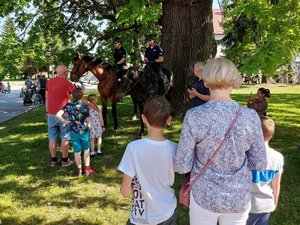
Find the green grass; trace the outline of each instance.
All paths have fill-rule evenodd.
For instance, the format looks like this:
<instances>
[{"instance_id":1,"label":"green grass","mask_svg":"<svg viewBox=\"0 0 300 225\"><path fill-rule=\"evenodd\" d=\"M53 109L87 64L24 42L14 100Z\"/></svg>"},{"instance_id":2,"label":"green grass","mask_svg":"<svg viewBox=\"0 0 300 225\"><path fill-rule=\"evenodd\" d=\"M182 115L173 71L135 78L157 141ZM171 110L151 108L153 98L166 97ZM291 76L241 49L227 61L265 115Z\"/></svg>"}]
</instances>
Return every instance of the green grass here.
<instances>
[{"instance_id":1,"label":"green grass","mask_svg":"<svg viewBox=\"0 0 300 225\"><path fill-rule=\"evenodd\" d=\"M111 111L109 109L109 127L103 138L103 156L92 159L92 166L96 167L97 173L89 177L76 177L75 166L68 168L57 167L53 168L49 166L50 155L48 150L47 125L44 116L44 107L36 109L0 125L0 218L3 224L45 224L49 225L60 224L83 224L87 225L98 224L110 225L125 224L128 218L131 202L130 198L123 198L119 193L119 188L122 176L116 169L128 142L138 138L139 126L139 121L131 121L132 107L130 98L126 97L124 102L118 104L118 116L121 127L118 131L112 131ZM284 154L285 162L285 169L283 174L281 195L278 209L271 216L271 225L294 225L299 224L300 212L300 162L300 151L299 147L300 133L300 86L274 85L268 85L273 95L269 101L268 115L276 121L276 134L270 145ZM250 92L254 93L261 85L246 85L233 92L233 98L245 106L247 96ZM171 127L167 128L165 132L166 137L177 142L179 137L182 118L174 118ZM178 225L188 225L188 210L179 205ZM176 175L175 188L177 193L183 179L182 175Z\"/></svg>"}]
</instances>

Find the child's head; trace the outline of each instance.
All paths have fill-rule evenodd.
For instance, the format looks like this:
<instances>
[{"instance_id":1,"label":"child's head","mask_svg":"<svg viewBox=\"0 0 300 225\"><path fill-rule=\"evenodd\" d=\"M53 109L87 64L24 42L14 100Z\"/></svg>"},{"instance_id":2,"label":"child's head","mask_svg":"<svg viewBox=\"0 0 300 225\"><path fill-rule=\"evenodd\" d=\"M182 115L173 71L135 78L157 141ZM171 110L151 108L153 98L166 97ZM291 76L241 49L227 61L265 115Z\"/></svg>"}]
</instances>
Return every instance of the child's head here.
<instances>
[{"instance_id":1,"label":"child's head","mask_svg":"<svg viewBox=\"0 0 300 225\"><path fill-rule=\"evenodd\" d=\"M72 92L72 96L75 100L79 100L82 99L83 95L83 90L82 89L77 87L78 88L75 88Z\"/></svg>"},{"instance_id":2,"label":"child's head","mask_svg":"<svg viewBox=\"0 0 300 225\"><path fill-rule=\"evenodd\" d=\"M275 129L275 125L274 121L269 117L267 116L263 116L259 119L261 119L262 130L263 132L264 140L266 141L270 141L273 135L274 135Z\"/></svg>"},{"instance_id":3,"label":"child's head","mask_svg":"<svg viewBox=\"0 0 300 225\"><path fill-rule=\"evenodd\" d=\"M150 126L158 128L162 128L165 126L168 119L170 115L170 105L168 101L163 97L161 96L156 96L158 97L150 98L145 102L144 107L143 114L146 118Z\"/></svg>"},{"instance_id":4,"label":"child's head","mask_svg":"<svg viewBox=\"0 0 300 225\"><path fill-rule=\"evenodd\" d=\"M271 96L270 90L265 88L259 88L257 92L257 96L260 97L261 94L261 97L265 97L270 98Z\"/></svg>"},{"instance_id":5,"label":"child's head","mask_svg":"<svg viewBox=\"0 0 300 225\"><path fill-rule=\"evenodd\" d=\"M96 94L90 94L87 99L88 99L89 102L97 102L97 98Z\"/></svg>"}]
</instances>

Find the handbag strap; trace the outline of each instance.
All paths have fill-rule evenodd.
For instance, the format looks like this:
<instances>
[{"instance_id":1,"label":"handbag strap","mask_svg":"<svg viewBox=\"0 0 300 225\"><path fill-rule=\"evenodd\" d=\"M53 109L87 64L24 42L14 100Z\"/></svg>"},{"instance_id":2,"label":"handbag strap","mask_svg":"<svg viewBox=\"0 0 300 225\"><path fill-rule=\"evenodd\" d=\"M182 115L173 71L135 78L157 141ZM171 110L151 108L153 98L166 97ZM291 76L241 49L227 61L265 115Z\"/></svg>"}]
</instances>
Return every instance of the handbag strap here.
<instances>
[{"instance_id":1,"label":"handbag strap","mask_svg":"<svg viewBox=\"0 0 300 225\"><path fill-rule=\"evenodd\" d=\"M222 141L217 148L210 157L204 166L196 176L193 180L194 181L191 181L189 186L186 190L184 194L188 194L194 184L198 178L200 178L204 173L212 162L213 160L216 156L228 135L231 130L232 130L235 123L236 123L237 119L240 114L241 110L241 106L239 104L239 108L237 113L231 124L226 133L223 140Z\"/></svg>"}]
</instances>

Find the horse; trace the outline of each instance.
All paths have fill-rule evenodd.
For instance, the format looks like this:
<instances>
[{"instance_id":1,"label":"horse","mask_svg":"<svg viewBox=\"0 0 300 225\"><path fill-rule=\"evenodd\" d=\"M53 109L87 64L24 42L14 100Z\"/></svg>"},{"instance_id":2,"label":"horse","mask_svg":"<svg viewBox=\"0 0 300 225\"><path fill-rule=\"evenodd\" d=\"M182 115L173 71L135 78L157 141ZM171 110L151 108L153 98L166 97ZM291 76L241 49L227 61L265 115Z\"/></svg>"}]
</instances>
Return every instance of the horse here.
<instances>
[{"instance_id":1,"label":"horse","mask_svg":"<svg viewBox=\"0 0 300 225\"><path fill-rule=\"evenodd\" d=\"M130 95L132 99L133 103L136 103L139 109L140 117L140 136L144 136L144 124L141 115L143 112L144 103L145 103L147 99L153 97L159 93L157 88L153 84L150 77L153 73L152 69L147 67L141 71L136 67L129 67L126 73L122 78L121 82L119 86L119 91L124 95ZM169 69L163 68L162 71L166 76L168 83L166 88L163 94L167 97L172 86L173 74ZM152 88L152 90L149 90L149 87Z\"/></svg>"},{"instance_id":2,"label":"horse","mask_svg":"<svg viewBox=\"0 0 300 225\"><path fill-rule=\"evenodd\" d=\"M79 82L80 77L88 71L92 72L99 81L98 86L98 91L100 95L100 99L103 107L102 111L104 123L105 128L107 125L107 101L109 97L112 107L112 114L114 122L114 129L118 129L117 110L116 92L117 80L117 76L116 72L113 67L109 64L104 62L100 59L76 53L76 55L73 60L73 67L71 73L71 81Z\"/></svg>"}]
</instances>

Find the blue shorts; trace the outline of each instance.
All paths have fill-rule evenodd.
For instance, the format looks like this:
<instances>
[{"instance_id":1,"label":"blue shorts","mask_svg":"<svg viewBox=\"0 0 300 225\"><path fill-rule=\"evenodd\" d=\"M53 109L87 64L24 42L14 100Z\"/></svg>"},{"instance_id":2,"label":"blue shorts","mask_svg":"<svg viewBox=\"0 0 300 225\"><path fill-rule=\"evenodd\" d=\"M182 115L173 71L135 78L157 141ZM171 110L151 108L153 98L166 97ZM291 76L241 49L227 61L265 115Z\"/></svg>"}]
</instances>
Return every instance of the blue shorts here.
<instances>
[{"instance_id":1,"label":"blue shorts","mask_svg":"<svg viewBox=\"0 0 300 225\"><path fill-rule=\"evenodd\" d=\"M89 135L90 137L90 133L88 130L86 133L80 134L76 133L72 131L71 130L71 135L70 133L73 149L74 149L74 153L79 153L83 150L89 150L90 146L90 140Z\"/></svg>"},{"instance_id":2,"label":"blue shorts","mask_svg":"<svg viewBox=\"0 0 300 225\"><path fill-rule=\"evenodd\" d=\"M50 141L54 141L56 140L59 133L60 133L60 137L62 141L66 141L70 140L70 125L67 125L61 122L56 118L55 114L48 114L48 138Z\"/></svg>"}]
</instances>

